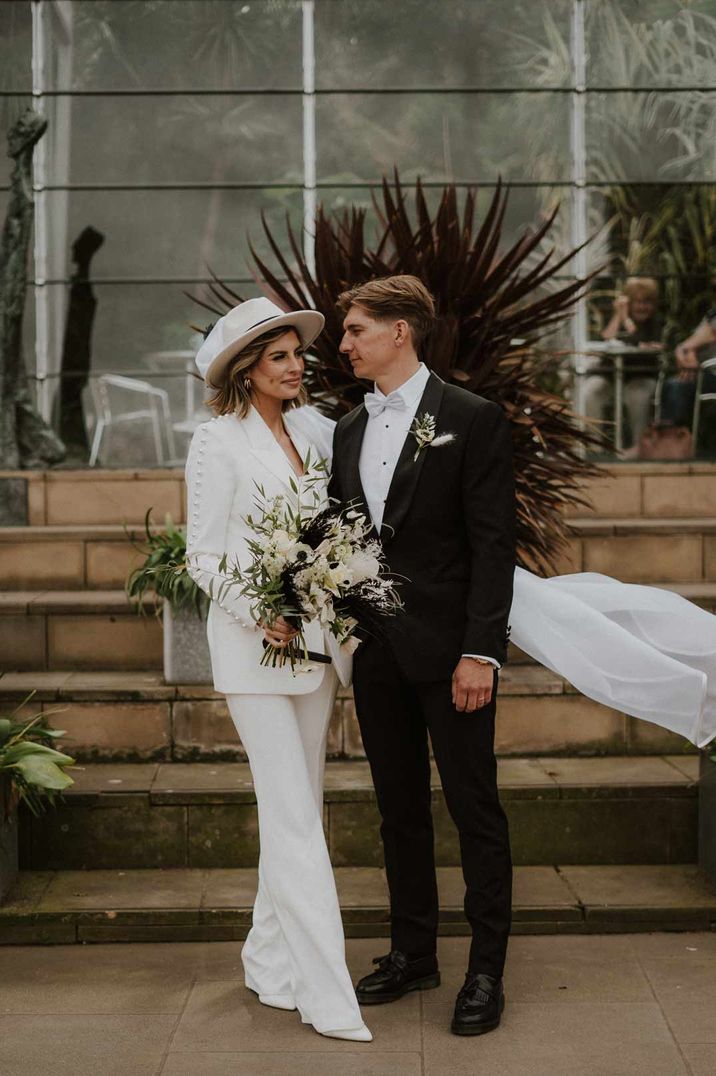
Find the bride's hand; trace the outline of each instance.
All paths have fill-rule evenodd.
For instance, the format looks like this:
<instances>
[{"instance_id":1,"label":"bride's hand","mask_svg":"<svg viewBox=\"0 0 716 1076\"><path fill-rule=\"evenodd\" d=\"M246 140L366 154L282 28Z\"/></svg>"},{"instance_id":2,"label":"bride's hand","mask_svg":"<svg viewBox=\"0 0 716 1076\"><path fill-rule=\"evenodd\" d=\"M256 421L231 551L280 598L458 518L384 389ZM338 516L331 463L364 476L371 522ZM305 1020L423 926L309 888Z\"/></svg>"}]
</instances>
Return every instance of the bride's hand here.
<instances>
[{"instance_id":1,"label":"bride's hand","mask_svg":"<svg viewBox=\"0 0 716 1076\"><path fill-rule=\"evenodd\" d=\"M276 647L285 647L294 638L298 635L298 630L284 618L280 616L269 626L261 623L264 632L264 636L268 643Z\"/></svg>"}]
</instances>

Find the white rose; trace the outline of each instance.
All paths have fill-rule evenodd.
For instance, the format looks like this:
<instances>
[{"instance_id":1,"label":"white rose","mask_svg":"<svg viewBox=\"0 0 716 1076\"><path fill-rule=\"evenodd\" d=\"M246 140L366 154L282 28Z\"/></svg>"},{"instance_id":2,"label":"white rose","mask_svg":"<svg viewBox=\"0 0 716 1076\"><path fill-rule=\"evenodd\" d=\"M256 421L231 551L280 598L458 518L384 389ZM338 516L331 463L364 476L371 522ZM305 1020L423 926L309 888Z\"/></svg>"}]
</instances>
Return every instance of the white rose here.
<instances>
[{"instance_id":1,"label":"white rose","mask_svg":"<svg viewBox=\"0 0 716 1076\"><path fill-rule=\"evenodd\" d=\"M291 553L296 544L295 540L291 538L287 531L280 529L274 532L272 539L272 543L279 554L287 556Z\"/></svg>"},{"instance_id":2,"label":"white rose","mask_svg":"<svg viewBox=\"0 0 716 1076\"><path fill-rule=\"evenodd\" d=\"M349 559L346 566L352 574L352 583L359 583L367 579L375 578L380 573L380 563L376 557L362 550L358 550Z\"/></svg>"}]
</instances>

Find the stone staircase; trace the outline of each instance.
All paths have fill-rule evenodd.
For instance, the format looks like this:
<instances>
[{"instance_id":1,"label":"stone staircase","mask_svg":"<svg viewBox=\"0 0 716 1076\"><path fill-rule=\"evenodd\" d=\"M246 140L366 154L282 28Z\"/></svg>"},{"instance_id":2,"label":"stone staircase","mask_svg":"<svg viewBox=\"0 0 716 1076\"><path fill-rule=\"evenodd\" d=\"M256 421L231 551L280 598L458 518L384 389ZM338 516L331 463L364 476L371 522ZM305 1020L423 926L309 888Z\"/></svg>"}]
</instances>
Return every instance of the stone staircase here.
<instances>
[{"instance_id":1,"label":"stone staircase","mask_svg":"<svg viewBox=\"0 0 716 1076\"><path fill-rule=\"evenodd\" d=\"M22 815L20 880L10 902L0 908L0 942L242 937L250 921L257 850L256 808L247 764L222 698L208 685L169 686L161 678L162 629L150 602L143 617L128 605L122 585L140 555L127 536L141 540L146 510L159 526L167 514L181 523L185 506L181 471L60 472L5 474L18 490L18 526L0 528L0 713L36 691L26 710L56 710L51 723L68 731L64 747L78 758L74 784L61 807L38 820ZM532 932L706 928L716 922L716 896L696 872L697 757L683 739L593 702L513 648L500 682L497 729L500 786L510 821L515 865L515 930ZM716 610L716 464L622 464L586 490L593 508L570 521L572 536L559 571L595 571L675 589L707 608ZM349 691L340 693L330 727L324 821L349 934L384 935L388 912L375 802ZM465 932L457 841L436 776L433 791L444 932Z\"/></svg>"}]
</instances>

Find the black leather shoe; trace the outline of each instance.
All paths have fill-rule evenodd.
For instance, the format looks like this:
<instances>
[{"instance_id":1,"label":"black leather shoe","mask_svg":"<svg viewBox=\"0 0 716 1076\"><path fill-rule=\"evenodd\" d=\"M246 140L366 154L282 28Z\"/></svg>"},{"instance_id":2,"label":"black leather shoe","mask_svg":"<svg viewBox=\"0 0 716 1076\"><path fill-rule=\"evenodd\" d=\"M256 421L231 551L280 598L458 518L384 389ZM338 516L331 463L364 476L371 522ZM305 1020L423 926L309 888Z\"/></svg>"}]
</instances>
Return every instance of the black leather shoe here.
<instances>
[{"instance_id":1,"label":"black leather shoe","mask_svg":"<svg viewBox=\"0 0 716 1076\"><path fill-rule=\"evenodd\" d=\"M480 1035L498 1027L505 1002L502 979L485 974L468 972L464 984L457 997L451 1029L455 1035Z\"/></svg>"},{"instance_id":2,"label":"black leather shoe","mask_svg":"<svg viewBox=\"0 0 716 1076\"><path fill-rule=\"evenodd\" d=\"M361 979L356 986L356 995L360 1005L380 1004L395 1001L414 990L426 990L440 986L440 975L438 970L437 957L434 955L413 960L409 960L405 953L393 949L388 955L373 959L373 964L378 966L377 970Z\"/></svg>"}]
</instances>

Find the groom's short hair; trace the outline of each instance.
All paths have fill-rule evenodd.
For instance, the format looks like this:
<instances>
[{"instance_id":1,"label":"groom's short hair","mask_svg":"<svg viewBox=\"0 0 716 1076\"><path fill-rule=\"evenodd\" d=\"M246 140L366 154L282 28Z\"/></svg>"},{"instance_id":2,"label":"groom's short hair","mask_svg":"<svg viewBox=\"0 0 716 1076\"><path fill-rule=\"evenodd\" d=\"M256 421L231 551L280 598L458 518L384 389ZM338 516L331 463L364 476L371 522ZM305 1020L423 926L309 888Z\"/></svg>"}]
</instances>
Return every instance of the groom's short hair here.
<instances>
[{"instance_id":1,"label":"groom's short hair","mask_svg":"<svg viewBox=\"0 0 716 1076\"><path fill-rule=\"evenodd\" d=\"M352 305L359 306L377 320L404 319L410 326L413 344L417 350L434 325L436 315L433 297L420 279L412 275L403 274L374 279L345 291L339 295L336 305L345 316Z\"/></svg>"}]
</instances>

